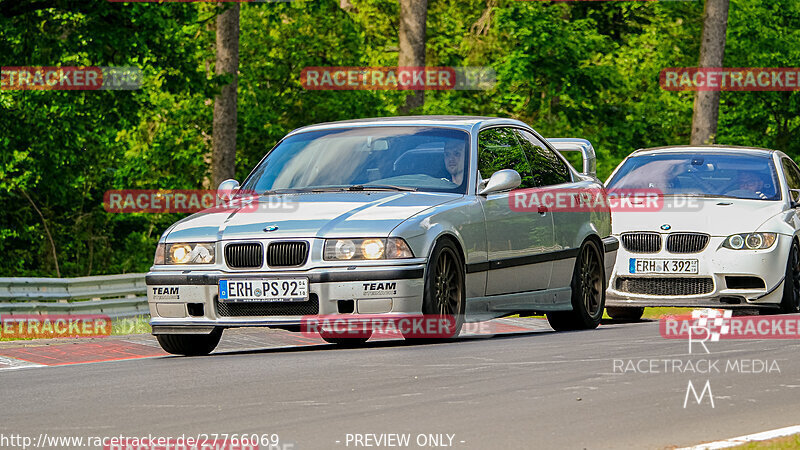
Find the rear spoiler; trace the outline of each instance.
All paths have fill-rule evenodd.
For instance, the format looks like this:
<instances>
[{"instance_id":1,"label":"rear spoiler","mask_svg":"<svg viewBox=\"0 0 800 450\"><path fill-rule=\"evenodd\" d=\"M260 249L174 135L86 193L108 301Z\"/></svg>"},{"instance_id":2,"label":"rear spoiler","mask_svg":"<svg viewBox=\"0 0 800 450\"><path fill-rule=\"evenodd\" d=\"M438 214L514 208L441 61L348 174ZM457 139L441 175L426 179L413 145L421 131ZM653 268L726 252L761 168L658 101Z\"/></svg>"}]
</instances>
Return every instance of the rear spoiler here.
<instances>
[{"instance_id":1,"label":"rear spoiler","mask_svg":"<svg viewBox=\"0 0 800 450\"><path fill-rule=\"evenodd\" d=\"M579 151L582 155L583 166L580 171L582 175L589 176L593 178L597 178L596 159L595 151L592 145L588 140L579 138L546 138L557 151L561 153L571 151Z\"/></svg>"}]
</instances>

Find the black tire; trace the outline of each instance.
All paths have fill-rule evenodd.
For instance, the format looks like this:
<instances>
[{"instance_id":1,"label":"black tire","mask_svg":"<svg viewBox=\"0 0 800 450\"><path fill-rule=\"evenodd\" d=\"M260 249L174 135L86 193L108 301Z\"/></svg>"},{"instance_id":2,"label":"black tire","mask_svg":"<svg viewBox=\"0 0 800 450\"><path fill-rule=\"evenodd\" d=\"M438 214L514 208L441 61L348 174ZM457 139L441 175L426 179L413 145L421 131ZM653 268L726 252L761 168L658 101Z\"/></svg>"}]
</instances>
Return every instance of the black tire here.
<instances>
[{"instance_id":1,"label":"black tire","mask_svg":"<svg viewBox=\"0 0 800 450\"><path fill-rule=\"evenodd\" d=\"M407 341L415 343L435 342L447 338L453 338L459 335L464 322L466 288L465 287L465 272L458 248L448 239L440 239L436 244L431 254L426 271L424 284L422 312L426 319L430 316L452 316L456 321L444 336L439 336L435 338L405 337Z\"/></svg>"},{"instance_id":2,"label":"black tire","mask_svg":"<svg viewBox=\"0 0 800 450\"><path fill-rule=\"evenodd\" d=\"M571 286L573 311L563 311L547 313L547 318L551 327L557 331L588 329L596 328L600 323L604 309L606 282L602 255L597 244L591 240L586 240L579 250L574 269Z\"/></svg>"},{"instance_id":3,"label":"black tire","mask_svg":"<svg viewBox=\"0 0 800 450\"><path fill-rule=\"evenodd\" d=\"M365 344L371 336L372 332L353 334L343 333L339 333L331 331L320 331L319 334L322 339L329 343L338 345L344 347L357 347Z\"/></svg>"},{"instance_id":4,"label":"black tire","mask_svg":"<svg viewBox=\"0 0 800 450\"><path fill-rule=\"evenodd\" d=\"M781 313L787 314L800 312L800 247L796 241L793 241L787 263L784 284L783 297L780 306Z\"/></svg>"},{"instance_id":5,"label":"black tire","mask_svg":"<svg viewBox=\"0 0 800 450\"><path fill-rule=\"evenodd\" d=\"M643 315L645 307L606 307L606 311L609 317L616 320L637 321L641 319Z\"/></svg>"},{"instance_id":6,"label":"black tire","mask_svg":"<svg viewBox=\"0 0 800 450\"><path fill-rule=\"evenodd\" d=\"M156 336L159 343L163 350L172 354L190 356L196 356L207 355L215 349L221 339L223 328L215 328L211 333L206 335L184 334L160 334Z\"/></svg>"}]
</instances>

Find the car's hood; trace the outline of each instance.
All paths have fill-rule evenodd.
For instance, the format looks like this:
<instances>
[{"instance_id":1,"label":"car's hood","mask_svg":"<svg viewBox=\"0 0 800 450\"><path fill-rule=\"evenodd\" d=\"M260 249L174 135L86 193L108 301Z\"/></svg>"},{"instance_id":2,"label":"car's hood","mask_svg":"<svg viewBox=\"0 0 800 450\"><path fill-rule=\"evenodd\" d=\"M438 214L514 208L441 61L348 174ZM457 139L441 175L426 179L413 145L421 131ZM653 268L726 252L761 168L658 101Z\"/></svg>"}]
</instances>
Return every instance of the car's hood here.
<instances>
[{"instance_id":1,"label":"car's hood","mask_svg":"<svg viewBox=\"0 0 800 450\"><path fill-rule=\"evenodd\" d=\"M461 197L461 195L412 192L332 192L328 193L308 193L261 196L257 210L245 207L234 211L218 212L200 212L175 224L166 237L166 242L182 242L237 239L296 237L385 237L400 223L424 210Z\"/></svg>"},{"instance_id":2,"label":"car's hood","mask_svg":"<svg viewBox=\"0 0 800 450\"><path fill-rule=\"evenodd\" d=\"M725 198L695 198L676 200L671 208L669 198L665 199L664 208L658 211L636 210L612 211L612 227L614 235L629 231L643 231L672 232L689 231L705 233L715 236L726 236L737 233L759 231L759 227L772 217L783 212L784 203L780 201L768 201ZM689 205L680 201L695 202Z\"/></svg>"}]
</instances>

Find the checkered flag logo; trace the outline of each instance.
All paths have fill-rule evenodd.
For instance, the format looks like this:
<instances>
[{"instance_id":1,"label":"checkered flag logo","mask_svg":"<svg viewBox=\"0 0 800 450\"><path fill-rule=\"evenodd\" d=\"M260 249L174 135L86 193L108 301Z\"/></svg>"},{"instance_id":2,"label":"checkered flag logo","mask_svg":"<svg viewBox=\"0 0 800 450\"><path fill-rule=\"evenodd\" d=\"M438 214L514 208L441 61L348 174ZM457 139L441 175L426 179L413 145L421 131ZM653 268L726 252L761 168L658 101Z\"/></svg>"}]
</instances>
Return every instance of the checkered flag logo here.
<instances>
[{"instance_id":1,"label":"checkered flag logo","mask_svg":"<svg viewBox=\"0 0 800 450\"><path fill-rule=\"evenodd\" d=\"M702 310L692 310L692 317L696 322L697 326L702 327L708 330L710 337L710 341L715 342L719 341L721 335L729 334L730 330L729 322L732 315L732 310L725 310L706 309Z\"/></svg>"}]
</instances>

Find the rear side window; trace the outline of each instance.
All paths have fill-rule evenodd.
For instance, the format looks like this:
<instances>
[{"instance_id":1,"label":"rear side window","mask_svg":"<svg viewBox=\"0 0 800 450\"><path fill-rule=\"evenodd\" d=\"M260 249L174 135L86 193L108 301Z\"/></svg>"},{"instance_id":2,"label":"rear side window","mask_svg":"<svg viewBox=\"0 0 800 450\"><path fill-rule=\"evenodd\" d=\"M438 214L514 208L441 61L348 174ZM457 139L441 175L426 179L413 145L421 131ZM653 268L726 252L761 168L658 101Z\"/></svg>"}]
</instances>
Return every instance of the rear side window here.
<instances>
[{"instance_id":1,"label":"rear side window","mask_svg":"<svg viewBox=\"0 0 800 450\"><path fill-rule=\"evenodd\" d=\"M480 132L479 137L478 154L479 164L478 168L482 179L488 179L495 172L504 169L512 169L518 172L522 180L520 188L529 188L534 187L535 183L530 164L517 137L514 128L492 128Z\"/></svg>"},{"instance_id":2,"label":"rear side window","mask_svg":"<svg viewBox=\"0 0 800 450\"><path fill-rule=\"evenodd\" d=\"M522 147L531 165L534 179L537 186L548 186L571 182L572 180L570 172L566 164L555 152L551 150L533 134L524 130L516 130L519 136Z\"/></svg>"}]
</instances>

